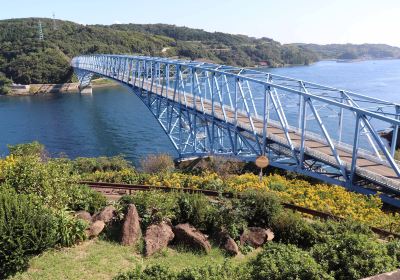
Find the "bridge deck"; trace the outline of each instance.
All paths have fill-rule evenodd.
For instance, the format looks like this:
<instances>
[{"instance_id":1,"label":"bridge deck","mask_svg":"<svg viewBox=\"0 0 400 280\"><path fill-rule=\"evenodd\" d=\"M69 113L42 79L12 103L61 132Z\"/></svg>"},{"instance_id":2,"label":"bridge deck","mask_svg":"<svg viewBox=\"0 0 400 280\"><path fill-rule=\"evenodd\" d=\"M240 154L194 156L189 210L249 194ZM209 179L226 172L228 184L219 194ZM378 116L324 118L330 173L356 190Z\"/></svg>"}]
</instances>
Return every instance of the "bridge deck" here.
<instances>
[{"instance_id":1,"label":"bridge deck","mask_svg":"<svg viewBox=\"0 0 400 280\"><path fill-rule=\"evenodd\" d=\"M370 159L358 154L357 161L356 174L361 177L370 181L389 186L394 190L400 190L400 180L392 168L377 160ZM338 165L331 149L323 140L315 139L305 136L305 155L322 161L338 167ZM192 94L185 92L185 97L181 92L180 97L180 102L186 106L212 116L212 104L210 100L201 99L197 96L195 98ZM135 87L142 88L155 94L161 95L172 101L179 102L179 97L176 96L174 101L174 89L169 88L167 93L165 93L166 89L154 82L152 86L150 80L136 80ZM288 145L285 135L284 130L276 124L270 122L267 128L267 138L273 141L284 145ZM337 143L335 146L341 161L345 163L347 171L351 169L352 152L347 148ZM245 113L237 113L237 126L248 131L252 131L250 121L248 117ZM301 136L299 132L293 130L289 130L289 134L293 145L297 150L300 150L301 142ZM235 116L234 109L224 105L223 107L225 111L226 121L235 124ZM263 129L263 119L253 117L253 123L258 136L262 137ZM225 120L221 104L214 102L214 117L222 121Z\"/></svg>"}]
</instances>

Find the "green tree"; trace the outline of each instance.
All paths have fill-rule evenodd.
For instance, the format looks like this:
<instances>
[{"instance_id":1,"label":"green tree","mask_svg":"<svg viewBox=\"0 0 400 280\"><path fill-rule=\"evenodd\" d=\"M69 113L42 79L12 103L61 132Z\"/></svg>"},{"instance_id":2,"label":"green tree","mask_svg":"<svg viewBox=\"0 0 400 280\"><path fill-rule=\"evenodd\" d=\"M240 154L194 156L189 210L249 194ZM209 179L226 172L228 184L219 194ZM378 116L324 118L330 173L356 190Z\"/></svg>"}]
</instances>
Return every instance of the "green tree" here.
<instances>
[{"instance_id":1,"label":"green tree","mask_svg":"<svg viewBox=\"0 0 400 280\"><path fill-rule=\"evenodd\" d=\"M6 94L10 93L11 89L10 86L12 85L12 81L6 77L4 73L0 72L0 94Z\"/></svg>"}]
</instances>

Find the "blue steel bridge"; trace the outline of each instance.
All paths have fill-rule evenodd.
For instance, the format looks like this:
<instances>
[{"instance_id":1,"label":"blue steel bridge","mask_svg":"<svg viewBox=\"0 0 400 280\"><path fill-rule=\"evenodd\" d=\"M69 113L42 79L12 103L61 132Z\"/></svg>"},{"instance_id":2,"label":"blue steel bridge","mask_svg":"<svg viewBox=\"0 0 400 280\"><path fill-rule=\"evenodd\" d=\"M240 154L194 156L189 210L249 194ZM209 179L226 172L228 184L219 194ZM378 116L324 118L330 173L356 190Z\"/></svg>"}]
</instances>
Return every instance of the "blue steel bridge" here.
<instances>
[{"instance_id":1,"label":"blue steel bridge","mask_svg":"<svg viewBox=\"0 0 400 280\"><path fill-rule=\"evenodd\" d=\"M397 143L397 133L400 122L400 104L389 102L348 91L250 69L192 61L186 61L155 57L101 54L75 57L71 63L83 89L89 85L94 74L115 80L133 89L134 93L141 99L158 121L178 152L180 158L189 158L213 155L224 155L246 160L253 160L260 155L268 156L271 166L309 176L326 182L343 186L350 190L366 194L372 194L379 191L384 202L400 207L400 174L399 163L394 158L395 146L390 147L379 135L380 130L394 128L392 143Z\"/></svg>"}]
</instances>

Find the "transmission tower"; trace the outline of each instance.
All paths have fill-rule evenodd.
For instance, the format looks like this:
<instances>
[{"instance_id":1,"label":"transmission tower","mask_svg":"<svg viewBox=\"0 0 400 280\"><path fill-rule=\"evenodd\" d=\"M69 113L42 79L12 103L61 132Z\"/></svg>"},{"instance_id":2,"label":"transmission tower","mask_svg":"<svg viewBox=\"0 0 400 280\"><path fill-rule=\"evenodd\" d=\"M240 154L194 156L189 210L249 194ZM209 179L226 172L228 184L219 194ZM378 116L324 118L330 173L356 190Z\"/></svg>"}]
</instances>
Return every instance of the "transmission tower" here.
<instances>
[{"instance_id":1,"label":"transmission tower","mask_svg":"<svg viewBox=\"0 0 400 280\"><path fill-rule=\"evenodd\" d=\"M39 40L42 41L44 40L42 25L40 20L39 19L38 26L38 32Z\"/></svg>"},{"instance_id":2,"label":"transmission tower","mask_svg":"<svg viewBox=\"0 0 400 280\"><path fill-rule=\"evenodd\" d=\"M55 14L53 11L53 30L57 30L57 27L55 18Z\"/></svg>"}]
</instances>

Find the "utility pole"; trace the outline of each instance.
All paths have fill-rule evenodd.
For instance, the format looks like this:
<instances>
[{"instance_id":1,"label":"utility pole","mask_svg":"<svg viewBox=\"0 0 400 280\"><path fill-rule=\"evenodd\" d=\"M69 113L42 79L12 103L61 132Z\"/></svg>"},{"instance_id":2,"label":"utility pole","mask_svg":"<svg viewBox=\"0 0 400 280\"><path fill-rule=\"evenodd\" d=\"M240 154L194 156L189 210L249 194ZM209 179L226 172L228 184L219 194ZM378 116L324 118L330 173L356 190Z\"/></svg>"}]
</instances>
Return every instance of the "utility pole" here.
<instances>
[{"instance_id":1,"label":"utility pole","mask_svg":"<svg viewBox=\"0 0 400 280\"><path fill-rule=\"evenodd\" d=\"M43 41L44 39L42 25L40 20L39 19L38 26L38 31L39 41Z\"/></svg>"}]
</instances>

